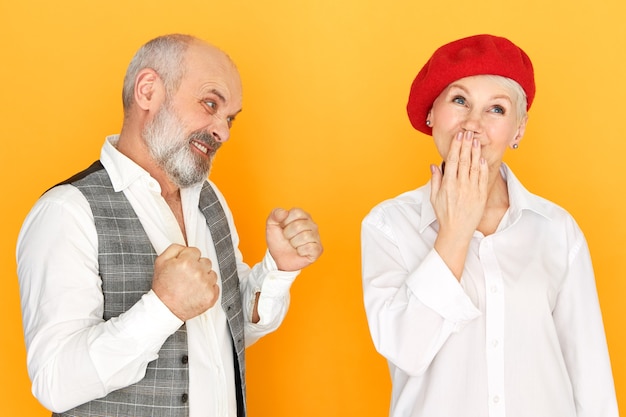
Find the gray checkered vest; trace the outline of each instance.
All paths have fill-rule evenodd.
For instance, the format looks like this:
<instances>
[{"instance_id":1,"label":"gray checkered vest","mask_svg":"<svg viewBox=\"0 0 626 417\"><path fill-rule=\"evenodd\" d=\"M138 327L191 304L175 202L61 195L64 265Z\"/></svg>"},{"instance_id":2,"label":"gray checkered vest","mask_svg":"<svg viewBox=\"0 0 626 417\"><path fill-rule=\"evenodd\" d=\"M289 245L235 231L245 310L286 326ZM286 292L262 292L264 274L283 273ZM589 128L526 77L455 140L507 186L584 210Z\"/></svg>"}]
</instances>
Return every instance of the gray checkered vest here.
<instances>
[{"instance_id":1,"label":"gray checkered vest","mask_svg":"<svg viewBox=\"0 0 626 417\"><path fill-rule=\"evenodd\" d=\"M98 237L98 260L104 298L104 320L115 317L130 309L151 287L154 262L157 256L137 216L123 193L114 191L107 173L98 160L86 170L62 183L75 185L89 202L93 215ZM189 416L188 397L189 384L186 328L184 324L161 346L158 358L148 364L144 378L137 383L110 393L106 396L53 416L60 417L183 417ZM201 192L199 206L205 216L216 250L222 283L222 306L226 314L233 341L238 412L238 416L245 417L245 399L244 326L240 292L232 241L222 206L209 183L205 182Z\"/></svg>"}]
</instances>

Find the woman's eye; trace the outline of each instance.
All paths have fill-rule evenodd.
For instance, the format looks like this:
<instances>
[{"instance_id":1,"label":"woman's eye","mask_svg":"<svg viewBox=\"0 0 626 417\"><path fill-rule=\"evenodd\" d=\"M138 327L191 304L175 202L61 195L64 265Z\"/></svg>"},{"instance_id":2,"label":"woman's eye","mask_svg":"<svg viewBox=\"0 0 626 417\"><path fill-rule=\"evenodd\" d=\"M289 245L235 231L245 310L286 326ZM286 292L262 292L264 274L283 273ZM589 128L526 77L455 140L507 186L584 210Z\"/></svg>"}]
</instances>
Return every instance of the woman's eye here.
<instances>
[{"instance_id":1,"label":"woman's eye","mask_svg":"<svg viewBox=\"0 0 626 417\"><path fill-rule=\"evenodd\" d=\"M455 96L452 101L455 103L463 105L465 104L465 100L464 98L460 96Z\"/></svg>"},{"instance_id":2,"label":"woman's eye","mask_svg":"<svg viewBox=\"0 0 626 417\"><path fill-rule=\"evenodd\" d=\"M492 110L494 113L505 114L505 109L503 107L499 106L494 106Z\"/></svg>"}]
</instances>

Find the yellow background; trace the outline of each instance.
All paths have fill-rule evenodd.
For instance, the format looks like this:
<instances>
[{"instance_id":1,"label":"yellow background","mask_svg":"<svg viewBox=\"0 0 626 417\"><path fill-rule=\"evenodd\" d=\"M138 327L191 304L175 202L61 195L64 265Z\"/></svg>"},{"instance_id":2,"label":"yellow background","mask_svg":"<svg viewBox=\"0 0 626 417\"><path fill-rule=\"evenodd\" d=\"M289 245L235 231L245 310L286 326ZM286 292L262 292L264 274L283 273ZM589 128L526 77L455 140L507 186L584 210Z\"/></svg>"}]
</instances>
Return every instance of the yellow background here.
<instances>
[{"instance_id":1,"label":"yellow background","mask_svg":"<svg viewBox=\"0 0 626 417\"><path fill-rule=\"evenodd\" d=\"M121 122L121 85L127 63L140 44L161 33L180 32L195 34L224 48L240 67L244 85L244 111L237 119L230 142L220 151L212 175L230 202L243 242L241 247L249 263L258 262L264 251L264 219L273 206L301 206L312 213L320 225L326 251L320 261L301 275L292 288L292 307L282 328L248 349L248 395L250 416L385 416L388 408L390 383L385 361L376 353L370 339L362 303L359 238L361 219L376 203L422 184L429 178L428 164L439 161L429 138L411 129L404 110L410 82L437 46L460 37L478 33L504 35L523 47L534 61L538 91L522 146L505 158L528 188L570 210L586 234L594 262L619 400L626 409L625 263L626 233L624 183L626 176L626 41L625 8L623 0L525 1L311 0L148 1L144 0L66 1L0 0L0 119L2 196L0 286L1 415L13 416L49 416L30 394L21 324L14 250L20 224L37 197L46 189L96 160L105 135L118 132Z\"/></svg>"}]
</instances>

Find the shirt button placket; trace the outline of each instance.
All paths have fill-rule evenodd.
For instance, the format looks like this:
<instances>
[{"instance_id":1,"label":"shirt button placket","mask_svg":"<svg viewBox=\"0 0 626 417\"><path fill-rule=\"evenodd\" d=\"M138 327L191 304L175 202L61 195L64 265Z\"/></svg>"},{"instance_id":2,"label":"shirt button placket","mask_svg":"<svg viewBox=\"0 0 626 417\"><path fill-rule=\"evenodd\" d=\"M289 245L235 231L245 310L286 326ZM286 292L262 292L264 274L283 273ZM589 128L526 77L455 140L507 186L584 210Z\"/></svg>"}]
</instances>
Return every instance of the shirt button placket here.
<instances>
[{"instance_id":1,"label":"shirt button placket","mask_svg":"<svg viewBox=\"0 0 626 417\"><path fill-rule=\"evenodd\" d=\"M486 309L487 313L486 320L486 338L485 342L487 363L489 401L489 415L495 417L504 416L504 362L503 341L505 313L504 304L504 284L500 267L493 246L493 238L487 237L481 242L480 251L480 261L483 266L486 290Z\"/></svg>"}]
</instances>

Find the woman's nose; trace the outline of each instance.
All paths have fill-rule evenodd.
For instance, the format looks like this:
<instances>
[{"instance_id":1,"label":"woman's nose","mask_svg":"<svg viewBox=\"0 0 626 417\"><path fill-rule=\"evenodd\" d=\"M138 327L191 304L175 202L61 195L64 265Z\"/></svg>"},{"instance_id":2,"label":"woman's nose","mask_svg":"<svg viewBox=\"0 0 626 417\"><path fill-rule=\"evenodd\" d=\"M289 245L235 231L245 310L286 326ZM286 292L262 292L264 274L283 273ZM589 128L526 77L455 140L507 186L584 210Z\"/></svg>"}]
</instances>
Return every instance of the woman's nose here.
<instances>
[{"instance_id":1,"label":"woman's nose","mask_svg":"<svg viewBox=\"0 0 626 417\"><path fill-rule=\"evenodd\" d=\"M481 128L481 121L480 114L475 111L469 111L466 116L463 120L461 126L463 130L467 131L480 132Z\"/></svg>"}]
</instances>

